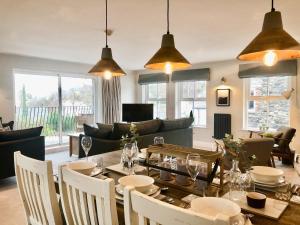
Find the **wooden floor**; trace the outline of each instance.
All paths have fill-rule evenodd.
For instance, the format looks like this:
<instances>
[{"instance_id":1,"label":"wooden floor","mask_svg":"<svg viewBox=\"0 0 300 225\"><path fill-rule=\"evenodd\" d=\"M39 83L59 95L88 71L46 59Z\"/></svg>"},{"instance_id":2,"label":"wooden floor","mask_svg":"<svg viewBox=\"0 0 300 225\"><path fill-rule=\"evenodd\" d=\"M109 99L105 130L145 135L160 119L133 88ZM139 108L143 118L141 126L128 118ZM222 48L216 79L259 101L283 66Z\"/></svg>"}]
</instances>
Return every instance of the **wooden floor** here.
<instances>
[{"instance_id":1,"label":"wooden floor","mask_svg":"<svg viewBox=\"0 0 300 225\"><path fill-rule=\"evenodd\" d=\"M22 204L17 190L15 177L4 179L0 180L0 219L1 217L0 224L2 225L2 222L5 221L5 225L25 225L26 223ZM300 184L300 178L295 169L291 167L283 167L280 162L276 162L278 168L282 168L284 170L286 178L289 182L294 183ZM59 153L49 154L46 155L46 159L53 161L53 167L57 167L57 165L63 162L71 160L68 154L68 151L60 152ZM300 164L299 167L300 169Z\"/></svg>"}]
</instances>

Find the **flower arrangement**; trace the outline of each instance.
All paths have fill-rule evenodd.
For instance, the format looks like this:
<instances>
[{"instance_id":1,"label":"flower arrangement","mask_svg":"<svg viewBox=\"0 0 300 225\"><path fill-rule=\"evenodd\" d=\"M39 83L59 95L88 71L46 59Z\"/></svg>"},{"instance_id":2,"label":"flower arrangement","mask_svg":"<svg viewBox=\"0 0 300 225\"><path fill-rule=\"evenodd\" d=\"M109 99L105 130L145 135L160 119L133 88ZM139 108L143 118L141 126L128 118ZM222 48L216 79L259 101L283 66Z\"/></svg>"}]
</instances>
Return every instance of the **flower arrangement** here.
<instances>
[{"instance_id":1,"label":"flower arrangement","mask_svg":"<svg viewBox=\"0 0 300 225\"><path fill-rule=\"evenodd\" d=\"M245 162L244 169L246 170L251 168L256 160L256 156L255 155L247 156L246 152L244 149L244 143L243 139L239 138L240 139L233 139L233 135L231 134L225 134L225 138L223 138L224 146L225 144L226 154L228 154L233 158L231 159L237 160L241 159Z\"/></svg>"},{"instance_id":2,"label":"flower arrangement","mask_svg":"<svg viewBox=\"0 0 300 225\"><path fill-rule=\"evenodd\" d=\"M131 123L130 126L129 130L129 134L122 135L121 140L121 148L122 148L126 145L124 144L138 142L139 136L138 132L137 131L137 126L133 123Z\"/></svg>"}]
</instances>

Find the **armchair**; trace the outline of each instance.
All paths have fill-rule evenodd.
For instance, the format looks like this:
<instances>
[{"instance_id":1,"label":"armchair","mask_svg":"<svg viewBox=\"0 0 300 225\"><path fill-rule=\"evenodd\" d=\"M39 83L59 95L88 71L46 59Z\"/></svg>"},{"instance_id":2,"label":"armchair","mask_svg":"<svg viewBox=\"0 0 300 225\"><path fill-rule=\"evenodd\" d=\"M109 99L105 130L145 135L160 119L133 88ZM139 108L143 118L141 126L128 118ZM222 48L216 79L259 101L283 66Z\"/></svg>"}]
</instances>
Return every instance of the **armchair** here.
<instances>
[{"instance_id":1,"label":"armchair","mask_svg":"<svg viewBox=\"0 0 300 225\"><path fill-rule=\"evenodd\" d=\"M289 145L293 138L296 132L296 129L288 127L285 127L278 130L282 132L282 135L279 137L274 137L275 143L276 143L273 147L271 155L272 157L272 161L274 161L274 157L278 157L279 160L282 160L283 165L284 164L293 165L295 151L291 150L289 146Z\"/></svg>"}]
</instances>

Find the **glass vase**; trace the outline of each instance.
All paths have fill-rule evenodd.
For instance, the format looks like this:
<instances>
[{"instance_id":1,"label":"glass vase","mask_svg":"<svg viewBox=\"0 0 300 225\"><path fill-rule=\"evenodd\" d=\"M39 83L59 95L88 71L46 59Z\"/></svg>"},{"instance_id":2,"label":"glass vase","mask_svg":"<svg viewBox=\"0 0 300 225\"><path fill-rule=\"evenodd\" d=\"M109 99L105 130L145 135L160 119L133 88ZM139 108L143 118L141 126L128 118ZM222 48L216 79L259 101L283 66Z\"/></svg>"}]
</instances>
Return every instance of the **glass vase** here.
<instances>
[{"instance_id":1,"label":"glass vase","mask_svg":"<svg viewBox=\"0 0 300 225\"><path fill-rule=\"evenodd\" d=\"M239 161L235 159L232 162L232 167L230 171L230 187L229 196L232 201L240 201L244 194L242 186L242 176L241 172L239 168Z\"/></svg>"}]
</instances>

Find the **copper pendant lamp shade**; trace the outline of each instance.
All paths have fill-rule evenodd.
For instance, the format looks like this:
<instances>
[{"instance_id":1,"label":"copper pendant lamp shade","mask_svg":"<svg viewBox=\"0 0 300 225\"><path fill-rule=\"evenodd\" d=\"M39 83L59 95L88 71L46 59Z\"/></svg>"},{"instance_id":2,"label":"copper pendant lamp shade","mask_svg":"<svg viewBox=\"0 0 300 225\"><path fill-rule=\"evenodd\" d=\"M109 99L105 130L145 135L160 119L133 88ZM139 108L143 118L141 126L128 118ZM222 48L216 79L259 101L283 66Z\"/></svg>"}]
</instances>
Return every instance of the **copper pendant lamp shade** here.
<instances>
[{"instance_id":1,"label":"copper pendant lamp shade","mask_svg":"<svg viewBox=\"0 0 300 225\"><path fill-rule=\"evenodd\" d=\"M102 53L101 58L97 63L89 72L90 73L91 73L98 76L104 76L107 71L110 71L112 74L112 76L120 76L125 75L125 73L121 68L114 60L112 56L112 53L111 48L107 47L106 47L102 49Z\"/></svg>"},{"instance_id":2,"label":"copper pendant lamp shade","mask_svg":"<svg viewBox=\"0 0 300 225\"><path fill-rule=\"evenodd\" d=\"M243 51L239 55L237 58L244 61L263 61L267 53L271 51L276 57L276 61L283 60L287 60L296 58L300 58L300 46L298 42L290 35L283 29L282 17L280 12L275 10L273 6L273 0L272 2L272 8L271 12L266 13L264 19L262 30Z\"/></svg>"},{"instance_id":3,"label":"copper pendant lamp shade","mask_svg":"<svg viewBox=\"0 0 300 225\"><path fill-rule=\"evenodd\" d=\"M107 24L107 0L106 1L106 28L105 32L106 36L106 46L102 49L102 53L101 58L97 63L97 64L88 72L97 76L100 76L106 79L109 79L114 76L122 76L126 74L121 68L114 60L112 56L112 53L111 48L108 47L107 40L108 33Z\"/></svg>"},{"instance_id":4,"label":"copper pendant lamp shade","mask_svg":"<svg viewBox=\"0 0 300 225\"><path fill-rule=\"evenodd\" d=\"M189 61L176 49L173 35L169 33L169 0L167 0L167 33L163 35L161 44L161 48L157 51L151 59L146 63L144 67L148 69L159 70L164 70L166 74L171 74L173 70L182 69L189 67L190 65Z\"/></svg>"},{"instance_id":5,"label":"copper pendant lamp shade","mask_svg":"<svg viewBox=\"0 0 300 225\"><path fill-rule=\"evenodd\" d=\"M176 49L174 41L174 36L168 33L163 35L162 40L161 47L147 63L146 62L145 68L150 69L159 70L163 70L165 67L166 62L169 62L174 70L178 69L182 69L190 66L190 64L186 58Z\"/></svg>"}]
</instances>

